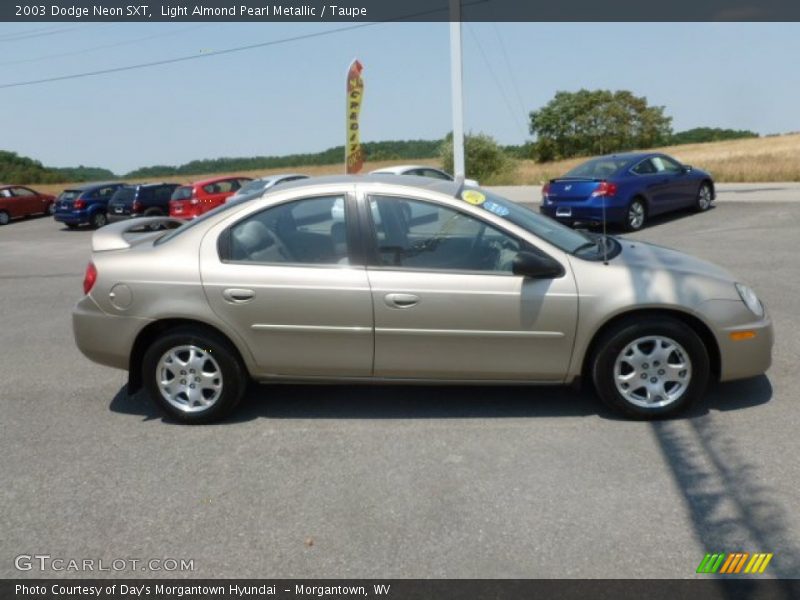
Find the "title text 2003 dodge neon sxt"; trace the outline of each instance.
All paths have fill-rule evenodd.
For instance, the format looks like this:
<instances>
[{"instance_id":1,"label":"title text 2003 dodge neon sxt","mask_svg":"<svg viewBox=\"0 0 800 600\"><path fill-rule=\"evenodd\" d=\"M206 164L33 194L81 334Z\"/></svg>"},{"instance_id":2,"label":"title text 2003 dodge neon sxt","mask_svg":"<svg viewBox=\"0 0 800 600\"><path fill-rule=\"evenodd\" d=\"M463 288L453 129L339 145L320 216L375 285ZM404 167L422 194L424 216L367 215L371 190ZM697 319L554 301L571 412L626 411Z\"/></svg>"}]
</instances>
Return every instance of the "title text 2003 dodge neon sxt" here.
<instances>
[{"instance_id":1,"label":"title text 2003 dodge neon sxt","mask_svg":"<svg viewBox=\"0 0 800 600\"><path fill-rule=\"evenodd\" d=\"M258 381L359 381L565 384L582 377L592 381L601 399L631 417L647 418L673 414L701 396L709 379L729 380L759 375L769 368L773 338L771 322L755 293L719 267L663 247L575 231L482 189L460 189L456 183L415 177L369 176L309 179L283 185L258 198L231 202L173 230L134 235L130 229L171 222L169 218L139 219L103 227L92 238L93 253L84 284L86 295L73 310L77 346L92 360L129 371L129 392L142 387L169 414L185 422L206 422L220 418L238 403L250 377Z\"/></svg>"}]
</instances>

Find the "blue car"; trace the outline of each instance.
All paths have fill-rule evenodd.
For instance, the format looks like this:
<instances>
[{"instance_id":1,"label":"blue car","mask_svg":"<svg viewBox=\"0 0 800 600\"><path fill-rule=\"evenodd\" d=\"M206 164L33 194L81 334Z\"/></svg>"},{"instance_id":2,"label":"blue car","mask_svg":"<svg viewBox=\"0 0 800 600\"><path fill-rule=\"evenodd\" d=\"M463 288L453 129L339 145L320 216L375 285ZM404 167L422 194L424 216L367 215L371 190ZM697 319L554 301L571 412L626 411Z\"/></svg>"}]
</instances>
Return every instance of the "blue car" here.
<instances>
[{"instance_id":1,"label":"blue car","mask_svg":"<svg viewBox=\"0 0 800 600\"><path fill-rule=\"evenodd\" d=\"M690 208L700 211L709 210L715 197L715 187L712 177L706 172L683 164L662 153L627 153L597 157L581 164L562 177L550 180L542 189L541 213L572 225L576 223L599 224L603 222L618 224L630 232L641 229L650 217L672 211Z\"/></svg>"},{"instance_id":2,"label":"blue car","mask_svg":"<svg viewBox=\"0 0 800 600\"><path fill-rule=\"evenodd\" d=\"M56 199L54 217L55 221L66 224L69 228L76 228L81 225L88 224L96 228L101 227L108 223L107 206L110 199L123 183L92 183L64 190Z\"/></svg>"}]
</instances>

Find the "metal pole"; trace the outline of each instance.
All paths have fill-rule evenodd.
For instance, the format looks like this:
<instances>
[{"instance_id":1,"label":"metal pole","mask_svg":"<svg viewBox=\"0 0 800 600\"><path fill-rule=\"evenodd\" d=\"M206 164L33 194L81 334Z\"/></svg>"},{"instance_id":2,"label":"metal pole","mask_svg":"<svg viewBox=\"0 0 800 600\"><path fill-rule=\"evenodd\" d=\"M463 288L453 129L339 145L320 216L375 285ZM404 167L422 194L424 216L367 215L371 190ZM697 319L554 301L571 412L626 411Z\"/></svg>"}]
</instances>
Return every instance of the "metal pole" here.
<instances>
[{"instance_id":1,"label":"metal pole","mask_svg":"<svg viewBox=\"0 0 800 600\"><path fill-rule=\"evenodd\" d=\"M454 175L457 181L463 181L465 174L463 118L462 62L460 7L460 0L450 0L451 89L452 103L453 133L453 152Z\"/></svg>"}]
</instances>

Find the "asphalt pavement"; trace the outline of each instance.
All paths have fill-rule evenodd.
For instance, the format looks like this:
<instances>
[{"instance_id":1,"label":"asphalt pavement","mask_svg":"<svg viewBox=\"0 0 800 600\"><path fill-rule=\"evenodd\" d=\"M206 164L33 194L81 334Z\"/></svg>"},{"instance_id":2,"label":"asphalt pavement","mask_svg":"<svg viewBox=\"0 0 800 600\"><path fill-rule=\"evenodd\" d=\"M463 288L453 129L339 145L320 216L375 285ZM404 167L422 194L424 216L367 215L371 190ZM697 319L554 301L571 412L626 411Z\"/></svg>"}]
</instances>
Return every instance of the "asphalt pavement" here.
<instances>
[{"instance_id":1,"label":"asphalt pavement","mask_svg":"<svg viewBox=\"0 0 800 600\"><path fill-rule=\"evenodd\" d=\"M688 417L655 423L629 422L607 412L588 391L516 387L278 386L253 388L234 417L219 425L192 427L165 421L144 397L124 394L125 373L91 363L78 352L72 338L70 309L80 296L91 231L68 231L48 218L25 219L0 228L0 482L0 577L82 576L507 578L563 577L642 578L691 577L706 552L773 552L768 574L800 578L798 386L800 307L800 184L721 185L715 209L703 214L684 213L660 219L633 237L671 246L723 265L756 289L776 322L774 365L765 377L715 386ZM14 557L27 554L74 559L193 559L193 571L57 572L17 571ZM538 201L536 188L515 188L508 194L518 201Z\"/></svg>"}]
</instances>

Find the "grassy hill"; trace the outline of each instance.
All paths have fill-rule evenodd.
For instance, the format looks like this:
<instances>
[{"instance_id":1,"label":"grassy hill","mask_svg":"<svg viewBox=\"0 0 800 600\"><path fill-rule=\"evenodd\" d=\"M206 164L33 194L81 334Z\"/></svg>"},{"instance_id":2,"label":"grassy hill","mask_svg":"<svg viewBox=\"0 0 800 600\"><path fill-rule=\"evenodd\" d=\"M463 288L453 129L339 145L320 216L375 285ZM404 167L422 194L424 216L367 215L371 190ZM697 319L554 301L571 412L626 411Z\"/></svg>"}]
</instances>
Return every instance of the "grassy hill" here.
<instances>
[{"instance_id":1,"label":"grassy hill","mask_svg":"<svg viewBox=\"0 0 800 600\"><path fill-rule=\"evenodd\" d=\"M785 135L694 144L686 144L654 149L674 156L683 162L711 172L717 182L755 182L800 181L800 134ZM587 158L579 158L545 163L537 163L531 160L517 160L514 169L502 178L486 183L512 185L537 184L562 174ZM314 176L343 173L343 164L338 163L322 165L290 165L268 169L240 170L223 173L209 173L193 175L178 175L163 177L152 176L127 179L132 182L162 181L183 183L208 177L230 174L258 177L281 172L299 172ZM419 158L413 159L370 161L364 164L364 172L398 163L410 163L440 166L438 158ZM50 193L58 193L70 184L64 183L48 183L34 186Z\"/></svg>"}]
</instances>

